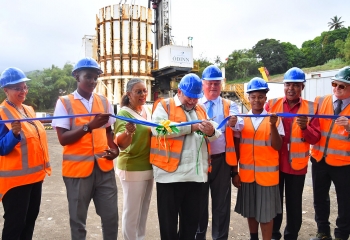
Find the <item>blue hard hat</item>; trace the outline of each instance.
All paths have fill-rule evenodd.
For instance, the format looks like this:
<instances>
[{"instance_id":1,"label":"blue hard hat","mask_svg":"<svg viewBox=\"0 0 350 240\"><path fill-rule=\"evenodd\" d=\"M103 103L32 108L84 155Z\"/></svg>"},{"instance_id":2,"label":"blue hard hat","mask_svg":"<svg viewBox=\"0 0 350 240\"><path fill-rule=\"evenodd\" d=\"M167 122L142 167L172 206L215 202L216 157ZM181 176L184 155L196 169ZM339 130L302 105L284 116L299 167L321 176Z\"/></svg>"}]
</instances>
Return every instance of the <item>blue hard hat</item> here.
<instances>
[{"instance_id":1,"label":"blue hard hat","mask_svg":"<svg viewBox=\"0 0 350 240\"><path fill-rule=\"evenodd\" d=\"M75 76L75 72L78 70L84 69L85 68L89 68L96 69L98 71L98 75L102 74L103 72L98 64L93 58L89 57L85 57L85 58L80 59L75 65L72 72L72 76Z\"/></svg>"},{"instance_id":2,"label":"blue hard hat","mask_svg":"<svg viewBox=\"0 0 350 240\"><path fill-rule=\"evenodd\" d=\"M203 95L202 86L202 82L198 76L196 74L190 73L191 74L186 74L181 80L178 86L178 87L184 94L186 96L190 98L201 98Z\"/></svg>"},{"instance_id":3,"label":"blue hard hat","mask_svg":"<svg viewBox=\"0 0 350 240\"><path fill-rule=\"evenodd\" d=\"M284 74L284 78L283 82L304 82L306 81L305 76L305 74L300 68L294 67L292 68L291 68Z\"/></svg>"},{"instance_id":4,"label":"blue hard hat","mask_svg":"<svg viewBox=\"0 0 350 240\"><path fill-rule=\"evenodd\" d=\"M263 79L258 77L255 77L249 81L247 86L247 90L246 93L249 93L255 91L264 91L268 92L269 90L267 82Z\"/></svg>"},{"instance_id":5,"label":"blue hard hat","mask_svg":"<svg viewBox=\"0 0 350 240\"><path fill-rule=\"evenodd\" d=\"M215 65L211 65L207 67L206 67L203 72L202 75L202 80L223 80L222 73L220 69L216 66Z\"/></svg>"},{"instance_id":6,"label":"blue hard hat","mask_svg":"<svg viewBox=\"0 0 350 240\"><path fill-rule=\"evenodd\" d=\"M9 85L18 84L16 83L25 82L30 80L32 79L27 78L23 71L19 69L14 67L11 67L6 69L2 72L0 80L1 88L3 88Z\"/></svg>"}]
</instances>

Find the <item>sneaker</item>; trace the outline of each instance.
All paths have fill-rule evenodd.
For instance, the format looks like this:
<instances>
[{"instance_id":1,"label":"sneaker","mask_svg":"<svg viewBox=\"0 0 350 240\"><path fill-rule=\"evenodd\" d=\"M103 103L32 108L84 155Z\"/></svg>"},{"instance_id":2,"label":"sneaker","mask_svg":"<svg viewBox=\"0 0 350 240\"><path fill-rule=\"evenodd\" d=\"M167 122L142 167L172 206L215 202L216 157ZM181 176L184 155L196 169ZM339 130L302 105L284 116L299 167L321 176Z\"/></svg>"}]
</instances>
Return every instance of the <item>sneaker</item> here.
<instances>
[{"instance_id":1,"label":"sneaker","mask_svg":"<svg viewBox=\"0 0 350 240\"><path fill-rule=\"evenodd\" d=\"M315 238L310 238L310 240L332 240L332 237L331 236L324 233L317 233Z\"/></svg>"}]
</instances>

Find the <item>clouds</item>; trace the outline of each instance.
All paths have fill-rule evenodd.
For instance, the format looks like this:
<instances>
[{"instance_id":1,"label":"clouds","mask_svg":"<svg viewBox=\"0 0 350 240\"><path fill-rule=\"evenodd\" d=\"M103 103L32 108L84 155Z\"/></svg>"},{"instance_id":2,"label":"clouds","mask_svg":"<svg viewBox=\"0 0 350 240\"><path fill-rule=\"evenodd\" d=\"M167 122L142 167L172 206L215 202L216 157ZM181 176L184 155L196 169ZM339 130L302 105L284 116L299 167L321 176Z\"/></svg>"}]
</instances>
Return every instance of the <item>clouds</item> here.
<instances>
[{"instance_id":1,"label":"clouds","mask_svg":"<svg viewBox=\"0 0 350 240\"><path fill-rule=\"evenodd\" d=\"M302 0L289 1L283 0L245 0L218 0L214 1L204 0L170 0L172 15L172 34L177 45L187 45L187 36L193 36L194 57L198 58L200 54L212 60L218 55L224 60L233 50L251 48L260 40L266 38L274 38L281 41L289 42L301 47L302 42L312 39L329 29L327 25L330 18L336 15L345 21L345 26L350 26L350 19L347 12L350 7L350 1L336 0L332 1ZM11 0L1 6L0 11L0 71L10 66L15 66L27 71L49 67L53 64L62 67L67 61L74 62L83 56L82 43L82 37L87 34L95 34L95 16L100 8L112 4L119 4L118 0L105 0L93 1L76 0L72 1L66 0ZM147 6L148 0L133 0L134 4Z\"/></svg>"}]
</instances>

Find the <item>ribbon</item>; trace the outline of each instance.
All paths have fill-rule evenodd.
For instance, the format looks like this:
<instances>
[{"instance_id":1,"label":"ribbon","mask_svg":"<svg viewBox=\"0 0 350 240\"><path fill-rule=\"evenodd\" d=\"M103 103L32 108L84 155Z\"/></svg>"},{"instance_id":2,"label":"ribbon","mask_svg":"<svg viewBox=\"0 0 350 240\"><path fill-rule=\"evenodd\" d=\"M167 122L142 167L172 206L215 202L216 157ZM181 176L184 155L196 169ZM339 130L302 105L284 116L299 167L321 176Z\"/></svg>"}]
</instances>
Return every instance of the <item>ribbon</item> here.
<instances>
[{"instance_id":1,"label":"ribbon","mask_svg":"<svg viewBox=\"0 0 350 240\"><path fill-rule=\"evenodd\" d=\"M64 116L54 116L39 118L12 119L6 120L0 120L0 124L9 123L16 121L22 122L27 121L44 120L48 120L66 118L73 118L91 116L95 116L100 113L91 113L89 114L68 115ZM342 115L322 115L318 114L314 115L310 114L303 114L283 113L276 113L277 116L282 117L291 118L300 116L304 116L312 118L336 119L341 116L345 117L350 119L350 116ZM157 128L158 127L164 127L163 125L148 121L124 117L122 116L112 115L110 116L118 119L136 124L140 124L143 125ZM174 127L179 127L203 122L200 120L196 120L194 121L186 122L174 124L167 125L171 128ZM244 117L270 117L272 114L259 114L255 115L255 114L250 115L246 114L236 114L233 116ZM219 129L225 125L231 116L228 116L220 123L217 129Z\"/></svg>"}]
</instances>

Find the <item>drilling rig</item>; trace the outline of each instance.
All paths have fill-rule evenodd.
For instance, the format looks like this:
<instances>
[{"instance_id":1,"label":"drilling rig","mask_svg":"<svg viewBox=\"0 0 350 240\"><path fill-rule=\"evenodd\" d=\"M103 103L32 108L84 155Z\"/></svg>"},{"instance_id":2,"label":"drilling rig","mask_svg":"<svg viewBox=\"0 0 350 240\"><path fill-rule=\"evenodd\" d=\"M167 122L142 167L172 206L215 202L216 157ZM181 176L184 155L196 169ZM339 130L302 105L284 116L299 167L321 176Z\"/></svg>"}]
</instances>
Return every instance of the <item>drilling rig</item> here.
<instances>
[{"instance_id":1,"label":"drilling rig","mask_svg":"<svg viewBox=\"0 0 350 240\"><path fill-rule=\"evenodd\" d=\"M132 4L121 3L101 8L96 16L96 35L85 35L83 38L83 44L85 56L92 57L98 61L104 73L100 75L98 84L95 91L106 96L113 104L119 104L122 96L126 91L126 84L132 78L137 77L143 80L149 92L147 101L151 102L160 97L172 97L177 87L177 83L182 76L187 73L193 71L193 50L192 46L178 46L173 43L171 33L171 11L170 0L148 0L148 6L140 6Z\"/></svg>"}]
</instances>

